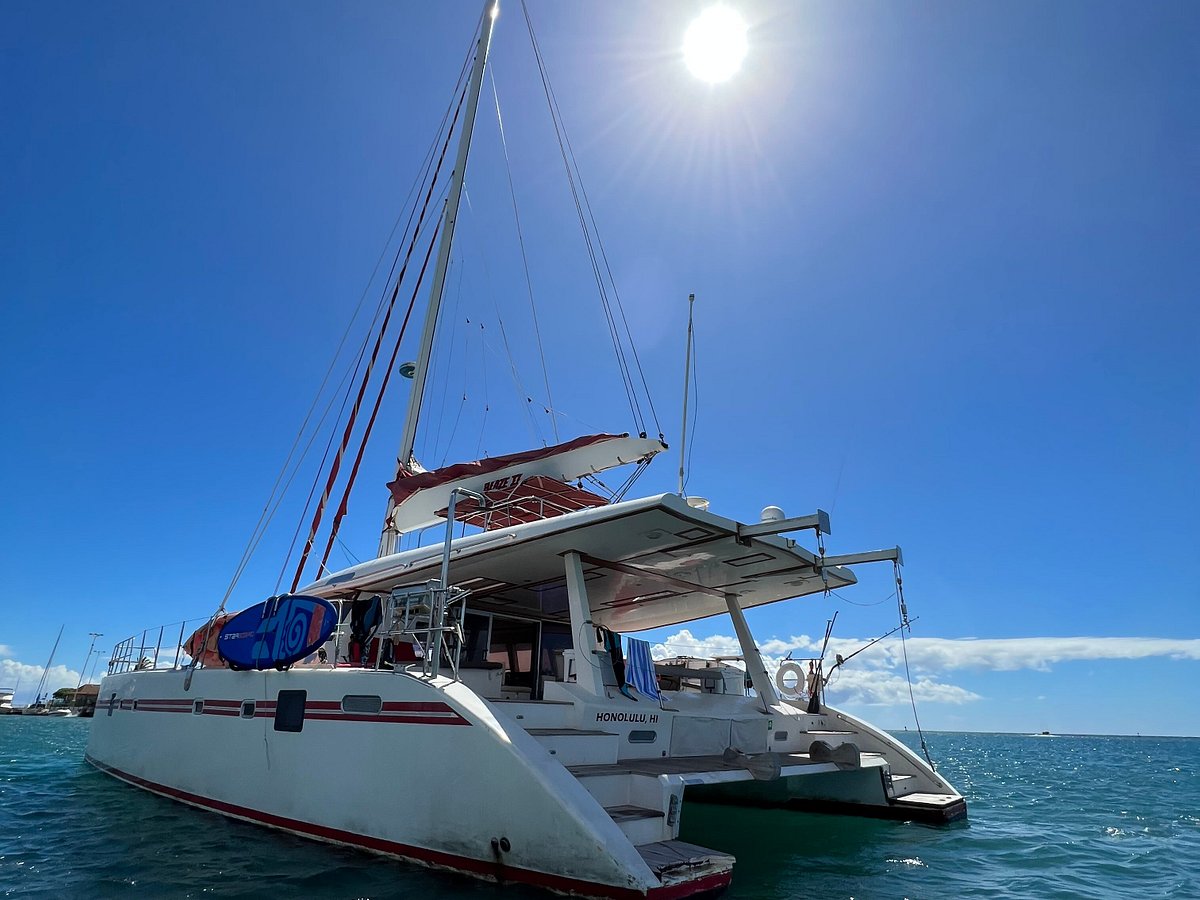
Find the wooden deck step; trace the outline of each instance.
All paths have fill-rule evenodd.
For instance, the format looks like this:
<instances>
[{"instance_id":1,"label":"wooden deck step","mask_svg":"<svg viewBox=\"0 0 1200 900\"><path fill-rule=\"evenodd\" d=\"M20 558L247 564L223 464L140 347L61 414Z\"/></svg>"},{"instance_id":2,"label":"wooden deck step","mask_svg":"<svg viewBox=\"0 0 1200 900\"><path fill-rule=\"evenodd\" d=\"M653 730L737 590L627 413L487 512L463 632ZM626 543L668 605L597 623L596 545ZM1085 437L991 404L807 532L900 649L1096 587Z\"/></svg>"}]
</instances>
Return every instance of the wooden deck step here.
<instances>
[{"instance_id":1,"label":"wooden deck step","mask_svg":"<svg viewBox=\"0 0 1200 900\"><path fill-rule=\"evenodd\" d=\"M616 823L651 818L662 818L665 814L661 811L638 806L626 804L608 807L604 809Z\"/></svg>"},{"instance_id":2,"label":"wooden deck step","mask_svg":"<svg viewBox=\"0 0 1200 900\"><path fill-rule=\"evenodd\" d=\"M681 884L703 880L717 890L728 884L734 862L733 856L678 840L668 840L638 845L636 849L664 886Z\"/></svg>"}]
</instances>

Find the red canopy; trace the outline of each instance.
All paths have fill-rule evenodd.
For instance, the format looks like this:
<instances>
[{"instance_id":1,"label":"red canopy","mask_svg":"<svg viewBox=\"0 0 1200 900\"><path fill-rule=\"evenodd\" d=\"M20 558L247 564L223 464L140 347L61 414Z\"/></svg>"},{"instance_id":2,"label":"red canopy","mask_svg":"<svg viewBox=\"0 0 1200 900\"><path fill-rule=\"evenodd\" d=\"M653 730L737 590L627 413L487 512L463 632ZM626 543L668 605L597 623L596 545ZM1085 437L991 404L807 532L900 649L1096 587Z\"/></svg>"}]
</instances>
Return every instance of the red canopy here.
<instances>
[{"instance_id":1,"label":"red canopy","mask_svg":"<svg viewBox=\"0 0 1200 900\"><path fill-rule=\"evenodd\" d=\"M482 475L508 467L536 461L611 439L628 437L628 433L620 435L604 434L585 436L557 445L469 462L456 464L424 473L402 476L388 485L397 506L418 492L469 477Z\"/></svg>"},{"instance_id":2,"label":"red canopy","mask_svg":"<svg viewBox=\"0 0 1200 900\"><path fill-rule=\"evenodd\" d=\"M489 530L552 518L571 512L605 505L609 502L604 497L545 476L531 476L509 489L485 491L490 506L485 509L476 509L473 504L464 502L456 508L456 520ZM444 518L447 514L448 508L444 507L436 513Z\"/></svg>"}]
</instances>

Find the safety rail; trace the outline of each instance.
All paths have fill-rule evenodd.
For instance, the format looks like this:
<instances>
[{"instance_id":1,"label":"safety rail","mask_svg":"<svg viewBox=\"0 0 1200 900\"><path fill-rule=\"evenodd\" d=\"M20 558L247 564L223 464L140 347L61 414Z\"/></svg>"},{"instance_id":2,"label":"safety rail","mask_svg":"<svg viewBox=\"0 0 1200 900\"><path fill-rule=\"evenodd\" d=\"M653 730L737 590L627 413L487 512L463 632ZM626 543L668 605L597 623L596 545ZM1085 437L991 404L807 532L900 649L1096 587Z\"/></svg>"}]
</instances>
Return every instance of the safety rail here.
<instances>
[{"instance_id":1,"label":"safety rail","mask_svg":"<svg viewBox=\"0 0 1200 900\"><path fill-rule=\"evenodd\" d=\"M162 625L157 628L149 628L122 641L114 647L107 668L107 674L112 675L136 670L179 669L188 665L192 660L184 645L185 638L208 621L208 616Z\"/></svg>"},{"instance_id":2,"label":"safety rail","mask_svg":"<svg viewBox=\"0 0 1200 900\"><path fill-rule=\"evenodd\" d=\"M469 591L458 587L441 588L439 581L430 581L423 585L395 588L387 598L382 621L388 624L384 634L390 639L394 648L399 640L408 638L421 649L420 661L424 675L435 674L438 660L443 657L449 661L453 678L457 681L464 638L462 627Z\"/></svg>"},{"instance_id":3,"label":"safety rail","mask_svg":"<svg viewBox=\"0 0 1200 900\"><path fill-rule=\"evenodd\" d=\"M410 637L423 651L422 667L426 675L438 677L443 657L449 662L456 681L464 638L462 627L469 591L449 584L449 572L456 504L460 496L475 501L480 510L488 511L490 505L483 495L456 487L449 496L440 580L397 588L385 597L381 621L387 628L376 630L380 638L390 638L394 647L398 638ZM161 626L134 635L115 646L108 665L108 675L132 671L191 667L194 661L184 644L185 637L213 621L215 617L204 617ZM337 666L348 630L342 602L333 601L338 608L338 625L330 636L334 643L334 659L330 662L320 650L320 665ZM383 666L383 653L376 653L373 665L377 670ZM206 634L202 646L211 648L215 642ZM174 645L164 648L164 642L174 639Z\"/></svg>"},{"instance_id":4,"label":"safety rail","mask_svg":"<svg viewBox=\"0 0 1200 900\"><path fill-rule=\"evenodd\" d=\"M482 511L482 528L486 531L492 529L494 520L498 518L506 525L513 523L507 519L516 519L515 512L525 513L532 520L545 520L578 511L579 507L569 506L555 502L549 498L534 496L523 496L500 501L491 501Z\"/></svg>"}]
</instances>

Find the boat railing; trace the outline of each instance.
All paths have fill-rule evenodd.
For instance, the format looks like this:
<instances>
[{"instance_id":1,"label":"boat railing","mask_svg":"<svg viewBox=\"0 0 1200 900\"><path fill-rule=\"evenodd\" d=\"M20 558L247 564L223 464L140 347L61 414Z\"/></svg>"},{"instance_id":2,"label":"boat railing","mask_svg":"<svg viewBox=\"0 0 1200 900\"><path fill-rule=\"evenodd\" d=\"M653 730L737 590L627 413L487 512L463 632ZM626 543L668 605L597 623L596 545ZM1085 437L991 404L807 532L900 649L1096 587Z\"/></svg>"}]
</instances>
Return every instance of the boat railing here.
<instances>
[{"instance_id":1,"label":"boat railing","mask_svg":"<svg viewBox=\"0 0 1200 900\"><path fill-rule=\"evenodd\" d=\"M503 527L516 522L545 520L576 511L578 507L568 506L540 496L522 496L500 501L492 501L481 513L483 530L488 531L495 527ZM495 524L498 518L500 524Z\"/></svg>"},{"instance_id":2,"label":"boat railing","mask_svg":"<svg viewBox=\"0 0 1200 900\"><path fill-rule=\"evenodd\" d=\"M192 660L184 644L185 638L209 620L207 616L153 627L131 636L114 647L108 665L107 674L112 675L137 670L178 669L187 666Z\"/></svg>"}]
</instances>

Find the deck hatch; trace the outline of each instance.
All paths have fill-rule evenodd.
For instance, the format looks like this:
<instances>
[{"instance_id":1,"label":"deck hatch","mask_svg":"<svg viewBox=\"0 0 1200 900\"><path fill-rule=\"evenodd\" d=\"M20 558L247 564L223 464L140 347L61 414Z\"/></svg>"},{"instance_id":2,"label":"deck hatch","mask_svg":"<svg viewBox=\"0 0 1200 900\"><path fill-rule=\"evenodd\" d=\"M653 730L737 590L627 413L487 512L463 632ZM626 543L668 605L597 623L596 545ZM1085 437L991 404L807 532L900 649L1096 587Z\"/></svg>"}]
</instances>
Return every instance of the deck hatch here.
<instances>
[{"instance_id":1,"label":"deck hatch","mask_svg":"<svg viewBox=\"0 0 1200 900\"><path fill-rule=\"evenodd\" d=\"M769 554L761 552L732 559L724 560L725 564L734 567L741 567L757 563L771 561L776 558Z\"/></svg>"}]
</instances>

